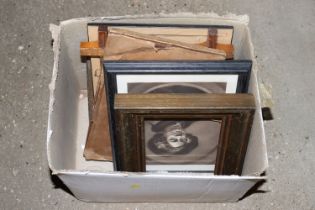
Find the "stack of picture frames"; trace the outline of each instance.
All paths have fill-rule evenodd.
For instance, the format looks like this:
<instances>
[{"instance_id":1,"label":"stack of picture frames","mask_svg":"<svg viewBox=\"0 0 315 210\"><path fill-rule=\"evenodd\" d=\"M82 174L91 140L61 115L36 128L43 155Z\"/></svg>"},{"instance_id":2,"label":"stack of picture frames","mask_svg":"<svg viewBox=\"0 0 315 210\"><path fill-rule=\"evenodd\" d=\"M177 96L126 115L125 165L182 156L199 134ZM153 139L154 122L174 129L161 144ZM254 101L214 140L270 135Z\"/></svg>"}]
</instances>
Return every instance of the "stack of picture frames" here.
<instances>
[{"instance_id":1,"label":"stack of picture frames","mask_svg":"<svg viewBox=\"0 0 315 210\"><path fill-rule=\"evenodd\" d=\"M233 26L202 25L120 24L105 23L88 23L88 42L82 42L80 46L81 56L86 58L88 65L88 86L90 123L84 155L87 160L94 160L113 161L115 170L135 172L196 172L211 173L217 175L241 175L255 110L255 101L253 95L247 93L252 64L251 60L235 60L233 44Z\"/></svg>"}]
</instances>

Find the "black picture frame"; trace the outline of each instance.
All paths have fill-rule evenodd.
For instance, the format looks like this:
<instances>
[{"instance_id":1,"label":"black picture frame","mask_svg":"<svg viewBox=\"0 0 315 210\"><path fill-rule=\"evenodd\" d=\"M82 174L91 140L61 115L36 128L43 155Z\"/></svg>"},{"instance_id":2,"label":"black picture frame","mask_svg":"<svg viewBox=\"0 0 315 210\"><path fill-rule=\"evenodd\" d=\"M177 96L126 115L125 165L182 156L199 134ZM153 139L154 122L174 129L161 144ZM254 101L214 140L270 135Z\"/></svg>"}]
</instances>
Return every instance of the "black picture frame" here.
<instances>
[{"instance_id":1,"label":"black picture frame","mask_svg":"<svg viewBox=\"0 0 315 210\"><path fill-rule=\"evenodd\" d=\"M230 29L234 30L234 27L231 25L218 25L198 24L179 24L171 23L173 24L163 23L149 23L129 22L110 21L103 20L97 21L99 20L95 20L88 23L88 26L97 26L106 27L110 26L125 27L156 27L175 28L191 28L220 29Z\"/></svg>"},{"instance_id":2,"label":"black picture frame","mask_svg":"<svg viewBox=\"0 0 315 210\"><path fill-rule=\"evenodd\" d=\"M103 61L105 85L110 119L112 144L114 152L116 148L115 143L115 123L114 102L115 94L117 94L117 75L123 74L124 75L163 75L167 74L178 75L197 74L212 75L238 75L236 93L246 93L248 89L248 85L250 77L252 64L251 60L233 60L229 61L160 61Z\"/></svg>"},{"instance_id":3,"label":"black picture frame","mask_svg":"<svg viewBox=\"0 0 315 210\"><path fill-rule=\"evenodd\" d=\"M237 86L236 93L247 93L250 76L251 72L252 62L251 60L240 60L236 61L169 61L107 61L103 62L105 80L106 86L106 90L108 99L110 106L110 111L112 111L114 99L114 96L117 92L117 75L121 74L126 75L149 75L174 74L178 75L193 74L199 74L228 75L238 75L238 82Z\"/></svg>"}]
</instances>

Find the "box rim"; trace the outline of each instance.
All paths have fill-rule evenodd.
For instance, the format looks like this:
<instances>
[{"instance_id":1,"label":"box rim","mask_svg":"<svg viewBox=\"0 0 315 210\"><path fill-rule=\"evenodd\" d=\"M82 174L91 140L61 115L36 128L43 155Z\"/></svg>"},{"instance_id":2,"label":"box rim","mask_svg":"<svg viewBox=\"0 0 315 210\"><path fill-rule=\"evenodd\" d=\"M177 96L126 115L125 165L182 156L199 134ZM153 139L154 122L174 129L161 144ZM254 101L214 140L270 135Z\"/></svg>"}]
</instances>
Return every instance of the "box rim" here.
<instances>
[{"instance_id":1,"label":"box rim","mask_svg":"<svg viewBox=\"0 0 315 210\"><path fill-rule=\"evenodd\" d=\"M59 64L59 59L60 37L61 30L64 25L70 24L79 21L87 21L114 20L126 20L132 19L132 20L152 18L152 19L157 18L167 19L174 18L194 18L215 19L225 21L232 21L238 24L242 24L248 26L249 20L248 15L235 15L231 14L220 16L214 13L201 13L197 14L187 13L175 13L175 14L143 15L112 16L108 17L80 18L76 18L67 20L60 22L60 26L50 24L50 29L54 42L53 46L54 54L54 64L51 82L50 81L49 88L50 92L49 107L48 115L47 138L47 148L48 164L53 174L81 174L91 173L104 174L104 175L113 173L111 171L107 172L97 172L74 170L56 170L52 164L51 155L49 147L50 142L51 138L53 132L51 128L51 124L53 112L53 106L55 99L54 94L55 84L57 76ZM249 31L248 27L246 28L250 46L250 55L252 56L253 66L253 70L257 73L257 62L254 56L254 50ZM258 178L265 179L267 177L258 175L267 170L268 166L268 160L267 159L266 167L262 172L258 172L257 176L240 176L241 179L247 177L252 177L253 180ZM259 90L256 99L261 103ZM265 140L265 130L262 126L262 135ZM116 172L115 175L120 174L120 173L125 174L124 172ZM220 177L218 176L210 175L207 177Z\"/></svg>"}]
</instances>

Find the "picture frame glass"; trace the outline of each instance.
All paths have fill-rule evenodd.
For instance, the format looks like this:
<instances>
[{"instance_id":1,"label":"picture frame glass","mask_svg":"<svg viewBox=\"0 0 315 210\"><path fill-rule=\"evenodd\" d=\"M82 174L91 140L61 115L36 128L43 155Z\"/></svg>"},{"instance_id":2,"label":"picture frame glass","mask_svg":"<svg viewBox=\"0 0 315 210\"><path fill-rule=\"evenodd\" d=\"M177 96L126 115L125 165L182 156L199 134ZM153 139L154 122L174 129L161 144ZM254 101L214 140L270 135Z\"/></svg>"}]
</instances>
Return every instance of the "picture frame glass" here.
<instances>
[{"instance_id":1,"label":"picture frame glass","mask_svg":"<svg viewBox=\"0 0 315 210\"><path fill-rule=\"evenodd\" d=\"M128 75L120 74L116 76L117 86L117 93L236 93L238 80L238 75L213 75L191 74L177 74L172 75L168 74L148 75L143 74L139 75Z\"/></svg>"},{"instance_id":2,"label":"picture frame glass","mask_svg":"<svg viewBox=\"0 0 315 210\"><path fill-rule=\"evenodd\" d=\"M209 172L214 172L218 146L222 124L222 120L198 119L194 120L188 119L172 120L166 119L168 120L144 120L144 135L145 151L146 171L167 171L171 172L182 171Z\"/></svg>"}]
</instances>

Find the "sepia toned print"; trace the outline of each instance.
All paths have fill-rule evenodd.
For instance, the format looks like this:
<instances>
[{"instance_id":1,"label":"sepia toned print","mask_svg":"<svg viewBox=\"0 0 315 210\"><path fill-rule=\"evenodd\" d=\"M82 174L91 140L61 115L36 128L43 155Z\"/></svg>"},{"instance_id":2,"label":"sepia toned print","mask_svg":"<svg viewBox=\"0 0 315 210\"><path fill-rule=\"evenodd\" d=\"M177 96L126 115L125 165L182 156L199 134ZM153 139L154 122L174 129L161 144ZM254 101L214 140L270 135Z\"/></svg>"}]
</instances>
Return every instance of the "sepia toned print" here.
<instances>
[{"instance_id":1,"label":"sepia toned print","mask_svg":"<svg viewBox=\"0 0 315 210\"><path fill-rule=\"evenodd\" d=\"M222 82L179 82L157 83L144 83L139 82L135 83L128 83L128 93L225 93L226 91L226 83Z\"/></svg>"},{"instance_id":2,"label":"sepia toned print","mask_svg":"<svg viewBox=\"0 0 315 210\"><path fill-rule=\"evenodd\" d=\"M145 140L146 148L145 146L146 162L148 164L215 164L217 149L220 133L221 125L221 121L203 120L197 120L175 121L163 120L161 121L145 121Z\"/></svg>"}]
</instances>

